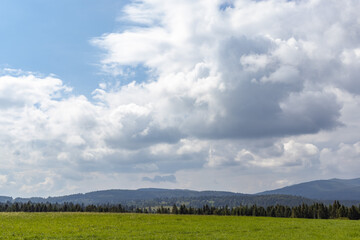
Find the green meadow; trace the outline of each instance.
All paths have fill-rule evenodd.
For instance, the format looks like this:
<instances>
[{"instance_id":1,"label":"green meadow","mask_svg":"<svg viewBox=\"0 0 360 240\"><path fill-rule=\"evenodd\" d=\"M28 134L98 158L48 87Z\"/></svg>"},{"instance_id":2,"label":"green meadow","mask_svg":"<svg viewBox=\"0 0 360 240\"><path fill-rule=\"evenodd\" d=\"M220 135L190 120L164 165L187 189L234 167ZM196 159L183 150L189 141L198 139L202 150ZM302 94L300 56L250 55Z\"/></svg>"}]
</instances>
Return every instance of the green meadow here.
<instances>
[{"instance_id":1,"label":"green meadow","mask_svg":"<svg viewBox=\"0 0 360 240\"><path fill-rule=\"evenodd\" d=\"M302 239L360 239L360 221L340 220L319 220L284 218L253 217L219 216L176 215L140 214L86 213L0 213L0 239L268 239Z\"/></svg>"}]
</instances>

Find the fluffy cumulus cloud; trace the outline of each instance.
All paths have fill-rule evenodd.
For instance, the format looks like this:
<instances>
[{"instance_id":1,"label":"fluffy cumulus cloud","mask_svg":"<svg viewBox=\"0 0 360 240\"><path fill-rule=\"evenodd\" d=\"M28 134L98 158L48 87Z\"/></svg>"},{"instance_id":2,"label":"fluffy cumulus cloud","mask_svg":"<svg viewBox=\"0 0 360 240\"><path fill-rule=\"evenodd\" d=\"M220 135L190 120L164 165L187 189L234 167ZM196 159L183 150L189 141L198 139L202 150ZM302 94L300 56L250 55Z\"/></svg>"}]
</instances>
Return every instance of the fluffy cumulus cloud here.
<instances>
[{"instance_id":1,"label":"fluffy cumulus cloud","mask_svg":"<svg viewBox=\"0 0 360 240\"><path fill-rule=\"evenodd\" d=\"M359 65L360 61L360 17L356 10L360 8L359 1L311 0L287 1L222 0L176 1L142 0L129 3L118 20L126 26L124 31L107 33L91 40L91 44L103 50L102 70L120 79L120 84L101 83L94 91L92 99L76 95L55 76L39 76L33 73L5 71L0 78L0 132L2 169L0 173L0 187L8 190L16 188L23 192L44 194L92 190L90 186L97 188L136 187L155 186L218 189L253 192L306 180L329 177L354 177L360 169L359 132L358 114L360 107ZM131 71L135 71L139 66L147 69L147 79L141 82L121 83L121 77Z\"/></svg>"},{"instance_id":2,"label":"fluffy cumulus cloud","mask_svg":"<svg viewBox=\"0 0 360 240\"><path fill-rule=\"evenodd\" d=\"M342 31L352 21L357 20L355 8L334 2L310 1L236 1L224 8L223 1L169 1L164 4L157 1L143 1L134 3L124 9L126 17L138 24L145 24L145 27L137 26L120 33L112 33L93 40L95 45L103 48L107 53L103 61L104 69L118 73L123 67L141 64L149 68L153 78L152 82L123 87L119 92L132 92L143 97L135 102L143 107L145 102L157 111L152 111L151 119L163 126L180 128L183 135L199 138L259 138L273 136L283 136L310 133L333 129L340 125L338 119L341 106L335 95L325 89L328 84L338 84L342 87L347 88L340 80L353 62L347 58L356 58L356 53L347 54L357 49L357 42L349 39L353 33ZM349 15L356 19L344 19L336 12L339 7L344 9L344 15ZM351 88L356 84L356 72L347 81ZM321 14L324 8L328 9L328 15ZM118 101L124 101L124 97L118 94Z\"/></svg>"}]
</instances>

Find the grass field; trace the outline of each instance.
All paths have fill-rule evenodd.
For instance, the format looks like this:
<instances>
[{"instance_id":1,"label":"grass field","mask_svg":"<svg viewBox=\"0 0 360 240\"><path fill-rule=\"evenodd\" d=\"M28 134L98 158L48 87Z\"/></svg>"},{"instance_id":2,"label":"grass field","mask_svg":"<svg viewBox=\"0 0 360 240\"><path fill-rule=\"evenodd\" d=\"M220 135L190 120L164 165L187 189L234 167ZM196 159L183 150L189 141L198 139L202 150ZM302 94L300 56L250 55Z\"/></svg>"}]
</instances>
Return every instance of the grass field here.
<instances>
[{"instance_id":1,"label":"grass field","mask_svg":"<svg viewBox=\"0 0 360 240\"><path fill-rule=\"evenodd\" d=\"M278 239L302 239L360 239L360 221L340 220L318 220L277 218L221 216L167 215L121 214L80 213L0 213L0 239Z\"/></svg>"}]
</instances>

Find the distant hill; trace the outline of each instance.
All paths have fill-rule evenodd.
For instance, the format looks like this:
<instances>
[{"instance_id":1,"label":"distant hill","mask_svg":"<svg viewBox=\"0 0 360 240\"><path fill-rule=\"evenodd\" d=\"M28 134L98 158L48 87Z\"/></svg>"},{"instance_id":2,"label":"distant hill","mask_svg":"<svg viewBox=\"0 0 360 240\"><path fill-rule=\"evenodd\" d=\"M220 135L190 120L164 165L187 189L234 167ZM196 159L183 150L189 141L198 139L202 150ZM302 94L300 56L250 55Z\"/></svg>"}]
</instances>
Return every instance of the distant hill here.
<instances>
[{"instance_id":1,"label":"distant hill","mask_svg":"<svg viewBox=\"0 0 360 240\"><path fill-rule=\"evenodd\" d=\"M107 190L91 192L83 194L76 194L64 196L43 198L19 198L13 199L13 202L26 202L30 201L35 203L39 202L60 203L68 202L84 204L119 204L131 206L144 207L169 206L183 204L194 207L201 207L205 205L220 207L228 205L229 207L233 207L241 205L251 205L255 204L264 207L278 204L292 206L299 205L303 203L312 204L314 201L307 198L281 195L270 195L262 196L229 192L221 191L199 191L187 190L146 188L148 189L128 190Z\"/></svg>"},{"instance_id":2,"label":"distant hill","mask_svg":"<svg viewBox=\"0 0 360 240\"><path fill-rule=\"evenodd\" d=\"M170 189L144 188L145 189L131 190L110 190L96 191L83 194L76 194L64 196L43 198L16 198L15 201L20 202L25 202L29 201L36 202L45 202L56 203L68 202L90 204L101 204L105 203L116 204L121 203L125 204L130 204L133 202L146 201L158 198L178 198L183 197L187 198L196 197L219 196L225 196L242 195L235 193L231 192L217 191L201 191Z\"/></svg>"},{"instance_id":3,"label":"distant hill","mask_svg":"<svg viewBox=\"0 0 360 240\"><path fill-rule=\"evenodd\" d=\"M0 202L6 202L10 201L10 202L14 199L12 197L4 196L0 196Z\"/></svg>"},{"instance_id":4,"label":"distant hill","mask_svg":"<svg viewBox=\"0 0 360 240\"><path fill-rule=\"evenodd\" d=\"M291 206L299 205L303 203L310 204L317 202L322 202L326 204L331 204L334 200L338 200L343 204L348 206L360 204L360 178L345 180L339 179L321 180L313 181L294 185L275 190L262 192L257 194L245 194L222 191L196 191L190 190L168 189L147 188L135 190L107 190L91 192L83 194L82 193L64 196L41 198L37 197L29 198L13 198L4 196L0 196L0 202L26 202L30 201L36 203L40 202L59 203L69 202L87 205L92 204L119 204L131 206L142 207L171 206L174 204L178 205L183 204L194 207L201 207L205 205L220 207L225 206L233 207L241 205L251 205L255 204L264 207L277 204Z\"/></svg>"},{"instance_id":5,"label":"distant hill","mask_svg":"<svg viewBox=\"0 0 360 240\"><path fill-rule=\"evenodd\" d=\"M312 199L325 200L343 200L360 201L360 178L355 179L346 179L348 180L340 179L319 180L297 184L278 189L258 193L258 195L265 195L282 194L286 195L299 196Z\"/></svg>"}]
</instances>

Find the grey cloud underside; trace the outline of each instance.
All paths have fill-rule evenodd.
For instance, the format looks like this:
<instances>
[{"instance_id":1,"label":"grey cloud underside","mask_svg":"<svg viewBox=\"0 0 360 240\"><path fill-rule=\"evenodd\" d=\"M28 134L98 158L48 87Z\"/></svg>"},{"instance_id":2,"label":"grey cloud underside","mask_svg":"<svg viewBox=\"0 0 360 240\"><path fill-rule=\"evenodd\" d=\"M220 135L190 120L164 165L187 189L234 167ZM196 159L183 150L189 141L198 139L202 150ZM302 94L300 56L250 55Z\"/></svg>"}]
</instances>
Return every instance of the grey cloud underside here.
<instances>
[{"instance_id":1,"label":"grey cloud underside","mask_svg":"<svg viewBox=\"0 0 360 240\"><path fill-rule=\"evenodd\" d=\"M176 183L176 177L174 175L160 176L156 175L158 176L152 177L154 178L144 177L143 176L142 181L146 181L155 183L168 182Z\"/></svg>"},{"instance_id":2,"label":"grey cloud underside","mask_svg":"<svg viewBox=\"0 0 360 240\"><path fill-rule=\"evenodd\" d=\"M179 169L186 169L201 168L204 163L204 159L206 158L206 153L202 152L203 153L181 154L177 155L172 152L160 154L153 154L147 149L142 149L125 154L120 152L105 156L100 160L107 163L107 165L101 166L100 169L105 172L124 173L149 172L174 173ZM89 171L99 171L99 163L95 161L88 161L78 161L77 169L82 170L87 167Z\"/></svg>"},{"instance_id":3,"label":"grey cloud underside","mask_svg":"<svg viewBox=\"0 0 360 240\"><path fill-rule=\"evenodd\" d=\"M217 116L214 121L207 123L205 119L195 119L194 122L189 123L188 135L198 137L215 139L222 138L250 138L277 137L312 133L316 133L321 130L330 130L342 124L338 120L340 113L341 105L336 101L336 97L332 94L320 93L314 95L290 97L290 101L286 103L286 110L280 108L279 103L282 99L281 95L290 93L284 90L287 86L271 84L267 86L257 86L257 84L249 82L236 85L233 90L226 92L217 98L222 103L227 113L223 116Z\"/></svg>"},{"instance_id":4,"label":"grey cloud underside","mask_svg":"<svg viewBox=\"0 0 360 240\"><path fill-rule=\"evenodd\" d=\"M106 144L110 147L115 148L121 148L132 149L134 150L143 148L148 147L154 144L161 143L168 143L172 144L177 142L184 136L179 129L173 127L169 128L162 129L158 127L152 127L148 128L147 127L148 125L139 120L131 120L134 122L126 125L126 129L120 133L116 133L112 134L105 139ZM147 129L146 135L140 134ZM146 129L140 127L146 126Z\"/></svg>"},{"instance_id":5,"label":"grey cloud underside","mask_svg":"<svg viewBox=\"0 0 360 240\"><path fill-rule=\"evenodd\" d=\"M213 92L213 96L226 114L215 116L214 120L208 121L208 106L194 107L190 109L189 117L184 120L181 131L185 132L188 136L213 139L230 138L248 138L277 137L312 133L316 133L322 130L331 130L341 125L338 119L340 115L341 104L337 102L335 95L318 90L308 93L304 91L304 83L310 78L312 73L308 73L305 65L298 68L299 73L291 79L283 79L284 83L278 82L274 83L270 82L263 83L251 80L260 79L269 75L277 70L278 66L271 66L261 72L249 73L245 71L239 61L241 57L247 54L268 54L268 42L243 38L237 39L232 38L220 51L220 70L223 82L230 87L224 91ZM279 104L285 105L282 109ZM309 79L316 82L316 79Z\"/></svg>"}]
</instances>

